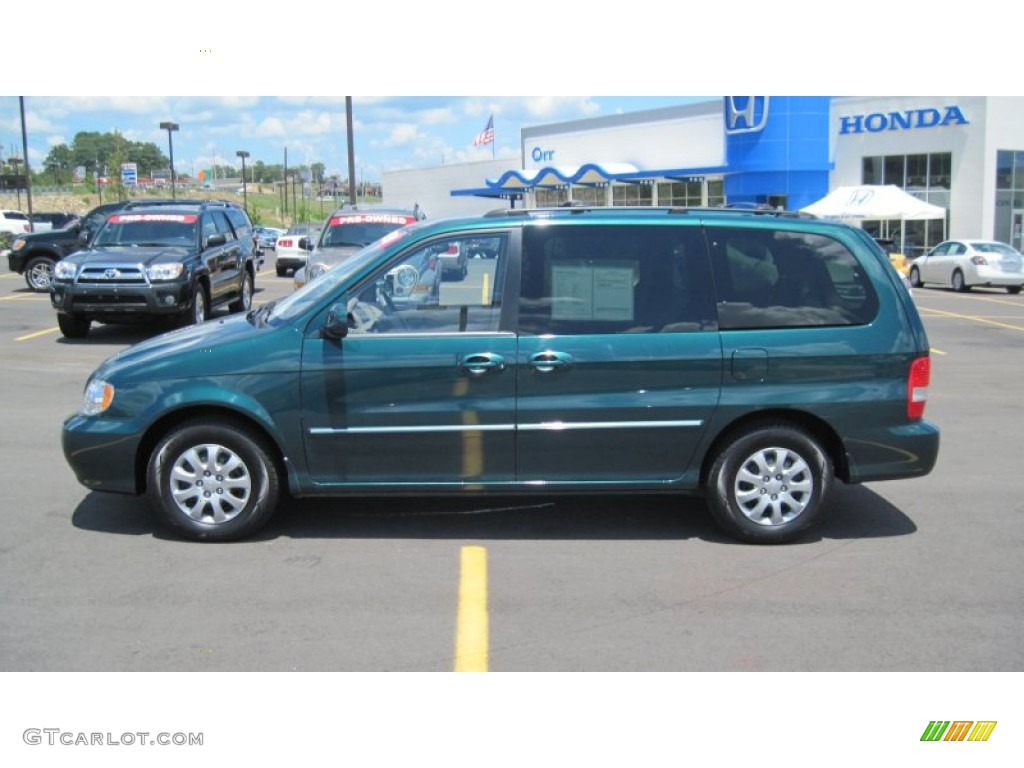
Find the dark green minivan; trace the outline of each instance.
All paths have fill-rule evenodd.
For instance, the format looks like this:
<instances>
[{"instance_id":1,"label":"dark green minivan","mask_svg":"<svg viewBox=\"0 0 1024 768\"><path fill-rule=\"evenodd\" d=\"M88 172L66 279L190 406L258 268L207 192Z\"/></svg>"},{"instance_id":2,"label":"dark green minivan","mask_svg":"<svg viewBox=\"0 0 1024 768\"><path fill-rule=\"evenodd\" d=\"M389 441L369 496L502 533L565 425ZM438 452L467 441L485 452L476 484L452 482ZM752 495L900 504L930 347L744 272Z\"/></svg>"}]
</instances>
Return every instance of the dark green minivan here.
<instances>
[{"instance_id":1,"label":"dark green minivan","mask_svg":"<svg viewBox=\"0 0 1024 768\"><path fill-rule=\"evenodd\" d=\"M911 297L883 251L861 229L778 211L662 208L565 208L500 211L481 217L412 224L379 240L283 300L254 311L175 331L131 347L103 363L87 382L82 410L63 424L64 453L82 485L95 490L147 495L163 521L189 539L226 540L247 536L266 522L286 487L293 497L456 494L702 493L717 524L741 540L770 543L794 540L821 515L834 477L847 483L919 477L933 470L940 434L923 416L930 375L928 339ZM466 249L483 238L493 245L486 258L469 259L466 274L442 275L440 254Z\"/></svg>"}]
</instances>

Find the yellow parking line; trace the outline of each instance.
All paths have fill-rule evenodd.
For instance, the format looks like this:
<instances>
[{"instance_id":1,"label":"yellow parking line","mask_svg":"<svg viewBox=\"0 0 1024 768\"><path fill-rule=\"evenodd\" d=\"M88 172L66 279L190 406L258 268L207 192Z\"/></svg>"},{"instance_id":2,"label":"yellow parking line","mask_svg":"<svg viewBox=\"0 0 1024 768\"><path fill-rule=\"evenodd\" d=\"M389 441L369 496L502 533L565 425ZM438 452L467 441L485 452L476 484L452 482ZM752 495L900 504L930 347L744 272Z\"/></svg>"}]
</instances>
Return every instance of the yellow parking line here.
<instances>
[{"instance_id":1,"label":"yellow parking line","mask_svg":"<svg viewBox=\"0 0 1024 768\"><path fill-rule=\"evenodd\" d=\"M256 277L261 277L268 276L276 274L276 269L272 269L270 270L266 270L256 273Z\"/></svg>"},{"instance_id":2,"label":"yellow parking line","mask_svg":"<svg viewBox=\"0 0 1024 768\"><path fill-rule=\"evenodd\" d=\"M59 331L59 327L53 327L48 329L32 333L16 338L15 341L21 341L28 340L45 335L53 333Z\"/></svg>"},{"instance_id":3,"label":"yellow parking line","mask_svg":"<svg viewBox=\"0 0 1024 768\"><path fill-rule=\"evenodd\" d=\"M992 325L996 327L1004 328L1014 330L1024 331L1024 326L1003 323L987 319L983 317L966 315L929 308L921 308L924 312L951 318L967 320L980 323Z\"/></svg>"},{"instance_id":4,"label":"yellow parking line","mask_svg":"<svg viewBox=\"0 0 1024 768\"><path fill-rule=\"evenodd\" d=\"M456 637L455 672L488 672L488 649L489 637L487 595L487 553L485 548L477 546L462 547L460 561L460 575Z\"/></svg>"},{"instance_id":5,"label":"yellow parking line","mask_svg":"<svg viewBox=\"0 0 1024 768\"><path fill-rule=\"evenodd\" d=\"M930 348L930 353L938 355L943 356L947 354L946 352L935 348Z\"/></svg>"},{"instance_id":6,"label":"yellow parking line","mask_svg":"<svg viewBox=\"0 0 1024 768\"><path fill-rule=\"evenodd\" d=\"M930 298L947 298L954 301L983 301L1011 306L1020 307L1021 303L1013 298L1000 298L994 295L975 292L961 293L946 291L934 291L936 292L920 293L915 295Z\"/></svg>"},{"instance_id":7,"label":"yellow parking line","mask_svg":"<svg viewBox=\"0 0 1024 768\"><path fill-rule=\"evenodd\" d=\"M2 297L0 297L0 301L29 300L34 300L41 301L48 300L48 296L43 296L28 294L22 295L13 295Z\"/></svg>"}]
</instances>

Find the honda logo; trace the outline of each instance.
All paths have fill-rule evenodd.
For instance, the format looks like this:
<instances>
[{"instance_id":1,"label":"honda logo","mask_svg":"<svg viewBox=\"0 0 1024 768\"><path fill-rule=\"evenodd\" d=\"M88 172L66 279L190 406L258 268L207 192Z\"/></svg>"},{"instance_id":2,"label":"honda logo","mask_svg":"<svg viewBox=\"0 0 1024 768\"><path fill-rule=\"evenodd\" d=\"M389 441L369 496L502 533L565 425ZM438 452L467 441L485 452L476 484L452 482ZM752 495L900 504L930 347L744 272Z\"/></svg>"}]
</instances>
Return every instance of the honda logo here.
<instances>
[{"instance_id":1,"label":"honda logo","mask_svg":"<svg viewBox=\"0 0 1024 768\"><path fill-rule=\"evenodd\" d=\"M848 201L848 205L853 206L858 206L865 205L874 197L874 190L860 189L852 192Z\"/></svg>"},{"instance_id":2,"label":"honda logo","mask_svg":"<svg viewBox=\"0 0 1024 768\"><path fill-rule=\"evenodd\" d=\"M760 132L765 128L767 122L769 109L769 96L764 96L725 96L726 106L726 135Z\"/></svg>"}]
</instances>

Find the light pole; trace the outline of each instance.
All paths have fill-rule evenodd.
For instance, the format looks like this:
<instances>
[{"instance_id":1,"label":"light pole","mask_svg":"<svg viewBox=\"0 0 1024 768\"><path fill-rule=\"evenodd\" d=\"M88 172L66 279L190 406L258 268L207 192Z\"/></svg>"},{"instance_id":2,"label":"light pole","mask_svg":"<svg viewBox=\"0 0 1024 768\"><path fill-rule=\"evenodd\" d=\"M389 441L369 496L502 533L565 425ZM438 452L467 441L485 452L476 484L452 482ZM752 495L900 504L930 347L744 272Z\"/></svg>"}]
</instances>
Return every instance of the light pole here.
<instances>
[{"instance_id":1,"label":"light pole","mask_svg":"<svg viewBox=\"0 0 1024 768\"><path fill-rule=\"evenodd\" d=\"M248 151L238 150L236 152L236 156L240 157L242 162L243 201L243 205L247 213L247 190L245 168L245 159L251 155Z\"/></svg>"},{"instance_id":2,"label":"light pole","mask_svg":"<svg viewBox=\"0 0 1024 768\"><path fill-rule=\"evenodd\" d=\"M172 190L172 199L176 199L176 178L174 164L172 133L179 130L179 124L172 122L167 121L159 123L159 127L167 131L168 135L170 163Z\"/></svg>"}]
</instances>

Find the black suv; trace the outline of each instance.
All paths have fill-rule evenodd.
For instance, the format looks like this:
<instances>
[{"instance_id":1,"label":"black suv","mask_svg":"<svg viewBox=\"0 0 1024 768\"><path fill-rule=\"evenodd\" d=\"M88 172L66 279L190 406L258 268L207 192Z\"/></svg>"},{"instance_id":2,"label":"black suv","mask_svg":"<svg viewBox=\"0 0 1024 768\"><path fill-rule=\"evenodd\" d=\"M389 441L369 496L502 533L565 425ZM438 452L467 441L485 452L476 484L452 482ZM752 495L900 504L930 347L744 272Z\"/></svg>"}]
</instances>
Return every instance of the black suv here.
<instances>
[{"instance_id":1,"label":"black suv","mask_svg":"<svg viewBox=\"0 0 1024 768\"><path fill-rule=\"evenodd\" d=\"M9 268L13 272L24 274L28 287L34 291L45 292L49 290L55 264L70 254L85 248L91 236L96 233L110 215L120 210L143 206L177 204L173 199L154 199L112 202L100 205L93 209L78 221L65 229L55 228L51 231L20 235L15 238L7 255Z\"/></svg>"},{"instance_id":2,"label":"black suv","mask_svg":"<svg viewBox=\"0 0 1024 768\"><path fill-rule=\"evenodd\" d=\"M91 322L124 323L169 319L180 326L203 322L214 307L225 305L234 313L250 309L254 289L255 271L251 222L243 209L230 203L206 201L179 201L175 204L136 206L115 212L94 236L88 249L72 254L56 264L50 288L51 304L57 310L59 327L66 338L81 338L88 334Z\"/></svg>"}]
</instances>

